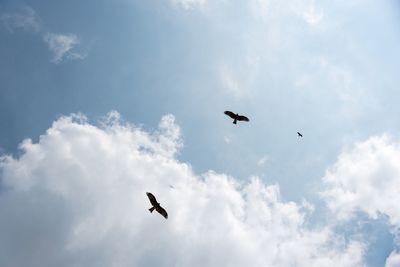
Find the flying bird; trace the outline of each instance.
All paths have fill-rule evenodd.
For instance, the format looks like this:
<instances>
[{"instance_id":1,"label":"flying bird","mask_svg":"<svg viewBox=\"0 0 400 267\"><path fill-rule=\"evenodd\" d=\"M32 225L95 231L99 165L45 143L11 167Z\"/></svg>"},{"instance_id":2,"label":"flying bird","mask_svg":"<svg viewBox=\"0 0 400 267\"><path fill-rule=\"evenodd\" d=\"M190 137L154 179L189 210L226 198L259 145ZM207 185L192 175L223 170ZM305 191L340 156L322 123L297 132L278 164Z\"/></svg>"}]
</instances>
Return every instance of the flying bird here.
<instances>
[{"instance_id":1,"label":"flying bird","mask_svg":"<svg viewBox=\"0 0 400 267\"><path fill-rule=\"evenodd\" d=\"M152 206L149 210L152 213L154 209L164 217L167 219L168 219L168 215L165 209L161 207L160 203L158 203L155 197L152 193L146 192L146 194L148 197Z\"/></svg>"},{"instance_id":2,"label":"flying bird","mask_svg":"<svg viewBox=\"0 0 400 267\"><path fill-rule=\"evenodd\" d=\"M297 133L299 137L303 137L303 135L299 132L297 132Z\"/></svg>"},{"instance_id":3,"label":"flying bird","mask_svg":"<svg viewBox=\"0 0 400 267\"><path fill-rule=\"evenodd\" d=\"M247 121L248 123L249 119L245 116L239 115L237 112L236 114L230 111L225 111L224 114L228 116L233 119L234 119L233 124L237 124L237 121Z\"/></svg>"}]
</instances>

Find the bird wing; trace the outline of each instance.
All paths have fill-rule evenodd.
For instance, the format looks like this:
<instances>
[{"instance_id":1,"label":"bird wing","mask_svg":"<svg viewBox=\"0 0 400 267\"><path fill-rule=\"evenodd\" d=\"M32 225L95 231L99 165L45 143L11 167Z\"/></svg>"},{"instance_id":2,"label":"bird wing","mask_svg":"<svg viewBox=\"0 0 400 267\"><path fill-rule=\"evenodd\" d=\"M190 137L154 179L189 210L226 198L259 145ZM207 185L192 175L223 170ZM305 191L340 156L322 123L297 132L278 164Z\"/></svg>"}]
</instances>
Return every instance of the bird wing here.
<instances>
[{"instance_id":1,"label":"bird wing","mask_svg":"<svg viewBox=\"0 0 400 267\"><path fill-rule=\"evenodd\" d=\"M234 112L229 111L225 111L224 114L232 118L233 119L237 118L236 117L236 114L232 113Z\"/></svg>"},{"instance_id":2,"label":"bird wing","mask_svg":"<svg viewBox=\"0 0 400 267\"><path fill-rule=\"evenodd\" d=\"M239 115L238 117L237 115L237 120L242 121L249 121L249 119L245 116Z\"/></svg>"},{"instance_id":3,"label":"bird wing","mask_svg":"<svg viewBox=\"0 0 400 267\"><path fill-rule=\"evenodd\" d=\"M151 204L154 206L156 206L158 203L155 197L152 193L146 192L146 196L147 195L149 199Z\"/></svg>"},{"instance_id":4,"label":"bird wing","mask_svg":"<svg viewBox=\"0 0 400 267\"><path fill-rule=\"evenodd\" d=\"M161 214L161 215L167 219L168 219L168 214L164 208L162 208L159 204L156 208L156 211Z\"/></svg>"},{"instance_id":5,"label":"bird wing","mask_svg":"<svg viewBox=\"0 0 400 267\"><path fill-rule=\"evenodd\" d=\"M297 133L301 138L303 135L301 133L297 132Z\"/></svg>"}]
</instances>

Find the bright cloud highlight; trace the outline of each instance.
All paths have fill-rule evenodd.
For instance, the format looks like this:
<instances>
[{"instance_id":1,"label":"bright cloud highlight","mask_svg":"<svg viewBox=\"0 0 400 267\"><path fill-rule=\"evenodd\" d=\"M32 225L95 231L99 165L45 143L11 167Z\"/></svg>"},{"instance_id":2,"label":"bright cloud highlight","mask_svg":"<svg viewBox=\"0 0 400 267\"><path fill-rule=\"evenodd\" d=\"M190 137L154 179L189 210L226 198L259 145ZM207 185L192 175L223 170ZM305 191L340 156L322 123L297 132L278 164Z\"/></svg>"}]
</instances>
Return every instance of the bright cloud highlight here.
<instances>
[{"instance_id":1,"label":"bright cloud highlight","mask_svg":"<svg viewBox=\"0 0 400 267\"><path fill-rule=\"evenodd\" d=\"M400 212L398 208L400 200L400 144L387 135L372 137L365 141L358 143L353 147L344 151L340 156L338 160L332 168L328 171L323 179L327 189L320 194L326 201L328 207L336 216L340 220L347 221L356 217L358 212L365 212L370 218L375 219L383 215L387 216L395 238L396 246L400 245L398 241L398 231L400 228ZM394 250L389 256L386 261L386 267L398 266L400 262L400 255Z\"/></svg>"},{"instance_id":2,"label":"bright cloud highlight","mask_svg":"<svg viewBox=\"0 0 400 267\"><path fill-rule=\"evenodd\" d=\"M357 143L354 147L343 152L336 163L326 174L323 180L327 188L321 195L326 199L329 208L334 212L342 219L347 219L360 210L366 213L372 218L376 218L381 214L385 214L389 216L390 222L394 225L400 226L400 213L398 206L400 199L400 145L392 140L387 134L379 137L373 137L364 142Z\"/></svg>"},{"instance_id":3,"label":"bright cloud highlight","mask_svg":"<svg viewBox=\"0 0 400 267\"><path fill-rule=\"evenodd\" d=\"M350 266L363 266L364 244L353 240L347 241L328 227L310 228L306 226L307 216L312 212L309 205L282 201L278 185L265 185L255 176L250 182L242 184L232 177L211 171L199 175L194 173L189 165L178 161L175 157L182 145L180 130L171 114L162 118L157 131L150 133L131 124L121 122L118 113L114 112L98 126L91 124L83 115L74 115L57 119L36 144L28 139L21 144L22 151L20 157L3 156L0 166L4 191L0 194L0 236L0 266L221 266ZM145 191L153 192L169 213L169 219L165 220L157 214L150 214L147 210L150 206Z\"/></svg>"}]
</instances>

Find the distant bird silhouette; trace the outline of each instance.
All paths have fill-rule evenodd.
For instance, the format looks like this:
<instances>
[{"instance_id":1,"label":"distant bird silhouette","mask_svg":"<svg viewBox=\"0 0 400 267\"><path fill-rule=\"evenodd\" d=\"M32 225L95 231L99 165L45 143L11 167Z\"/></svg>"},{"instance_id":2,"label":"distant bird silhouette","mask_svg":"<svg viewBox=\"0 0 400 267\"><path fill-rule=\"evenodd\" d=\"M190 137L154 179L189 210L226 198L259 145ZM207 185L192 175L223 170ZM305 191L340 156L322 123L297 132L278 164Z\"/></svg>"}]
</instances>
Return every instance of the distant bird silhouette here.
<instances>
[{"instance_id":1,"label":"distant bird silhouette","mask_svg":"<svg viewBox=\"0 0 400 267\"><path fill-rule=\"evenodd\" d=\"M247 121L248 123L249 119L245 116L243 116L236 113L236 114L230 111L225 111L224 114L228 116L233 119L234 119L233 124L237 124L237 121Z\"/></svg>"},{"instance_id":2,"label":"distant bird silhouette","mask_svg":"<svg viewBox=\"0 0 400 267\"><path fill-rule=\"evenodd\" d=\"M152 213L154 209L164 217L167 219L168 219L168 215L165 209L160 206L160 203L158 203L155 197L152 193L146 192L146 194L148 197L153 207L148 210Z\"/></svg>"},{"instance_id":3,"label":"distant bird silhouette","mask_svg":"<svg viewBox=\"0 0 400 267\"><path fill-rule=\"evenodd\" d=\"M297 133L299 137L303 137L303 135L299 132L297 132Z\"/></svg>"}]
</instances>

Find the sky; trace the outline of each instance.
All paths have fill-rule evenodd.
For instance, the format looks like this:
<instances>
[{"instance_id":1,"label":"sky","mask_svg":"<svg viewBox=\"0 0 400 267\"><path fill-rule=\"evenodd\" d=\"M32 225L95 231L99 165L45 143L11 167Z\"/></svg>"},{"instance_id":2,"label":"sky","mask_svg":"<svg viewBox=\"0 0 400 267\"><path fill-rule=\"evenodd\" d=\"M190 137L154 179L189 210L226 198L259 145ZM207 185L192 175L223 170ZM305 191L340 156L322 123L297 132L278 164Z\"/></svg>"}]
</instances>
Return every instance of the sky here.
<instances>
[{"instance_id":1,"label":"sky","mask_svg":"<svg viewBox=\"0 0 400 267\"><path fill-rule=\"evenodd\" d=\"M279 1L275 0L89 0L85 1L15 0L0 0L0 237L0 266L195 266L344 266L391 267L400 266L400 119L400 75L400 3L395 0L316 1L312 0ZM168 220L147 211L150 205L145 192L152 192L169 214ZM234 124L223 113L227 109L250 117L250 122Z\"/></svg>"}]
</instances>

